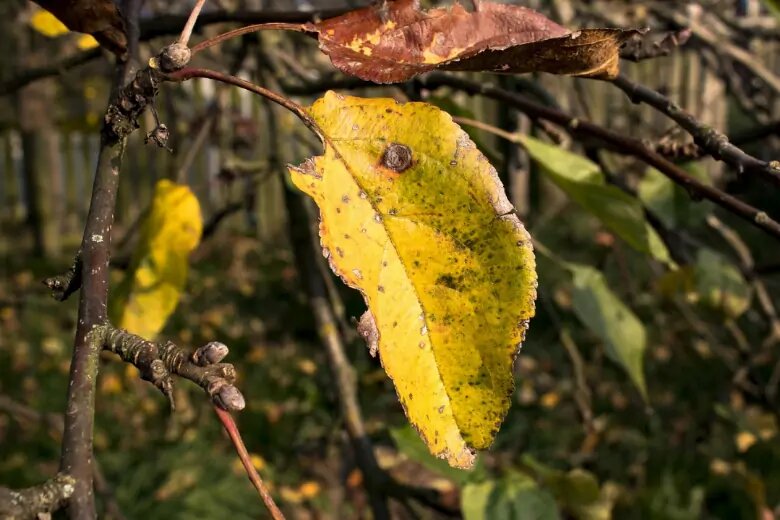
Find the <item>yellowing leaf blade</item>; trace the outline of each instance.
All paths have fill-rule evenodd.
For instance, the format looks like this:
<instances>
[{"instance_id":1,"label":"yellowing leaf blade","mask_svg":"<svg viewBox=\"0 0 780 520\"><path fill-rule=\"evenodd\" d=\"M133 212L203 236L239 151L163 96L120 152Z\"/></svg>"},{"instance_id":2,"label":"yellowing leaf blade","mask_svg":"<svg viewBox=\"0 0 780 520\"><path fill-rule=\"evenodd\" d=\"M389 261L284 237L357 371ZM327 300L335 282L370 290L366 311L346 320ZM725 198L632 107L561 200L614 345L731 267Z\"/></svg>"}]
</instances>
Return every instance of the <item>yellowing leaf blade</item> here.
<instances>
[{"instance_id":1,"label":"yellowing leaf blade","mask_svg":"<svg viewBox=\"0 0 780 520\"><path fill-rule=\"evenodd\" d=\"M30 24L33 29L45 36L52 38L68 33L69 29L54 15L50 12L44 9L40 9L35 11L30 20Z\"/></svg>"},{"instance_id":2,"label":"yellowing leaf blade","mask_svg":"<svg viewBox=\"0 0 780 520\"><path fill-rule=\"evenodd\" d=\"M328 93L308 110L325 139L325 154L290 170L293 182L316 201L321 211L320 239L333 268L349 285L362 291L378 331L380 358L410 419L435 455L446 458L452 466L471 467L474 450L489 447L507 411L513 384L512 363L534 310L536 275L529 237L512 210L493 168L446 112L422 103L398 104L390 99L363 99Z\"/></svg>"},{"instance_id":3,"label":"yellowing leaf blade","mask_svg":"<svg viewBox=\"0 0 780 520\"><path fill-rule=\"evenodd\" d=\"M142 225L140 242L133 256L130 270L113 295L111 303L111 319L117 326L151 340L161 331L167 320L177 306L187 278L189 253L199 244L202 228L202 218L198 201L187 185L179 185L167 180L162 180L157 183L150 210Z\"/></svg>"}]
</instances>

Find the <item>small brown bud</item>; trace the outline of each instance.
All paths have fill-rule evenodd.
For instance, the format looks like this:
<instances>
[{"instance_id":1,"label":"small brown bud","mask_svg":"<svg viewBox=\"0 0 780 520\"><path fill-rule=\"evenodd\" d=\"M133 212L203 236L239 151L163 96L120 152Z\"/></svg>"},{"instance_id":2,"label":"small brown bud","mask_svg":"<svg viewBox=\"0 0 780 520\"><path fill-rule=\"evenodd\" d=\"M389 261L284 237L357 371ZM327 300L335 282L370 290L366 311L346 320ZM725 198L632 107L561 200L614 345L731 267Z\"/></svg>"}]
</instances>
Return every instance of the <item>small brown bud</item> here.
<instances>
[{"instance_id":1,"label":"small brown bud","mask_svg":"<svg viewBox=\"0 0 780 520\"><path fill-rule=\"evenodd\" d=\"M239 411L244 409L246 404L243 396L239 390L233 385L224 385L213 398L216 404L226 410L231 411Z\"/></svg>"},{"instance_id":2,"label":"small brown bud","mask_svg":"<svg viewBox=\"0 0 780 520\"><path fill-rule=\"evenodd\" d=\"M206 366L212 364L218 363L228 355L230 349L224 344L217 341L213 341L199 348L193 353L192 358L193 363L200 366Z\"/></svg>"}]
</instances>

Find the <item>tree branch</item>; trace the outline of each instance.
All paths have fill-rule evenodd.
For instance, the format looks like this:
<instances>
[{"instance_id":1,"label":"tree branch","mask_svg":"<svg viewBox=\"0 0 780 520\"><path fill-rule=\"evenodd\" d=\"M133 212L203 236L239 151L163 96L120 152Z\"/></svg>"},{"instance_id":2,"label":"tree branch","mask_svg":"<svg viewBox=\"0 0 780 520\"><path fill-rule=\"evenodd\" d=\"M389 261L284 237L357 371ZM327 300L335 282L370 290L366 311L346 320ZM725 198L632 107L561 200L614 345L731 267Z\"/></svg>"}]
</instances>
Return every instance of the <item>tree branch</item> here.
<instances>
[{"instance_id":1,"label":"tree branch","mask_svg":"<svg viewBox=\"0 0 780 520\"><path fill-rule=\"evenodd\" d=\"M220 23L257 24L280 23L304 23L337 16L344 13L351 8L342 8L313 11L289 11L285 12L261 11L229 11L221 10L202 13L195 24L194 30L201 29L206 26ZM9 94L36 80L58 75L67 70L94 60L102 55L100 49L91 49L67 57L56 63L44 67L27 69L20 72L14 77L0 83L0 96ZM140 41L146 41L158 37L178 33L189 17L181 15L168 15L164 14L140 21Z\"/></svg>"},{"instance_id":2,"label":"tree branch","mask_svg":"<svg viewBox=\"0 0 780 520\"><path fill-rule=\"evenodd\" d=\"M157 76L184 66L174 45L162 50L154 65L137 72L135 80L120 90L128 75L130 62L138 57L131 56L128 61L117 65L111 102L107 108L101 135L101 143L89 210L80 250L82 265L82 285L79 301L78 321L70 370L60 466L60 471L76 478L75 490L68 502L68 512L71 519L92 520L96 515L93 487L93 437L96 383L102 338L96 337L95 330L106 323L109 282L110 243L119 178L121 160L125 138L139 126L138 117L156 93ZM126 0L125 15L136 19L140 8L139 0ZM129 48L138 48L132 41Z\"/></svg>"},{"instance_id":3,"label":"tree branch","mask_svg":"<svg viewBox=\"0 0 780 520\"><path fill-rule=\"evenodd\" d=\"M500 101L524 113L532 119L548 121L559 125L575 138L596 140L617 153L635 157L654 167L671 180L685 189L693 198L706 199L780 240L780 224L764 212L718 189L703 183L691 176L684 170L655 151L648 148L641 140L629 137L582 119L576 118L560 110L538 104L525 96L498 88L488 83L477 82L442 73L432 73L413 80L421 87L434 90L440 87L449 87L474 95L480 95ZM386 87L352 78L332 79L289 89L288 93L303 95L311 94L331 89L348 89L378 87Z\"/></svg>"},{"instance_id":4,"label":"tree branch","mask_svg":"<svg viewBox=\"0 0 780 520\"><path fill-rule=\"evenodd\" d=\"M16 491L0 486L0 518L19 520L39 520L43 514L47 514L60 509L67 499L74 493L76 480L68 475L60 474L40 485Z\"/></svg>"},{"instance_id":5,"label":"tree branch","mask_svg":"<svg viewBox=\"0 0 780 520\"><path fill-rule=\"evenodd\" d=\"M695 143L717 160L721 160L736 169L739 174L748 173L754 173L780 187L780 161L766 162L753 157L728 141L728 137L717 130L700 122L691 114L684 110L661 93L643 85L637 84L621 74L610 82L623 90L632 102L638 104L643 103L648 104L674 121L694 138Z\"/></svg>"},{"instance_id":6,"label":"tree branch","mask_svg":"<svg viewBox=\"0 0 780 520\"><path fill-rule=\"evenodd\" d=\"M22 403L16 401L5 395L0 395L0 411L5 412L16 421L43 424L48 428L53 436L61 438L63 432L64 422L62 414L40 412ZM95 489L104 501L106 514L107 512L113 520L122 520L126 519L117 502L110 484L103 473L97 458L94 462L94 475Z\"/></svg>"}]
</instances>

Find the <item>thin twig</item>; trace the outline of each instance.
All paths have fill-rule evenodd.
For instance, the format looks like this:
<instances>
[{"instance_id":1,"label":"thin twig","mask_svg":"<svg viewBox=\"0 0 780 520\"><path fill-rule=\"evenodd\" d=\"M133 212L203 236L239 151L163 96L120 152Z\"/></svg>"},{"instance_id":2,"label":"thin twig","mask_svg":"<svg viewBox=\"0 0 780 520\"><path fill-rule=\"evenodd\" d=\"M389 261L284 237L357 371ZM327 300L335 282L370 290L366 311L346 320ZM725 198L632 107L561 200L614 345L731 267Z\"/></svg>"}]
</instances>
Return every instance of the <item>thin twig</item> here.
<instances>
[{"instance_id":1,"label":"thin twig","mask_svg":"<svg viewBox=\"0 0 780 520\"><path fill-rule=\"evenodd\" d=\"M223 42L243 35L265 30L283 30L299 32L304 32L306 28L305 24L277 23L264 23L251 25L225 32L198 43L191 48L192 56L201 51L213 46L223 43Z\"/></svg>"},{"instance_id":2,"label":"thin twig","mask_svg":"<svg viewBox=\"0 0 780 520\"><path fill-rule=\"evenodd\" d=\"M177 41L180 44L186 46L188 43L200 12L206 0L197 0L185 24Z\"/></svg>"},{"instance_id":3,"label":"thin twig","mask_svg":"<svg viewBox=\"0 0 780 520\"><path fill-rule=\"evenodd\" d=\"M559 335L562 344L566 350L572 365L575 385L574 398L577 405L586 430L589 433L595 430L593 418L593 414L590 389L587 384L585 373L585 365L578 348L569 331L564 326Z\"/></svg>"},{"instance_id":4,"label":"thin twig","mask_svg":"<svg viewBox=\"0 0 780 520\"><path fill-rule=\"evenodd\" d=\"M214 410L224 428L228 434L232 442L249 479L257 490L271 515L274 520L284 520L285 518L274 501L269 490L265 485L262 479L252 463L251 458L246 448L239 431L230 413L218 406L214 406Z\"/></svg>"},{"instance_id":5,"label":"thin twig","mask_svg":"<svg viewBox=\"0 0 780 520\"><path fill-rule=\"evenodd\" d=\"M749 279L755 291L759 305L770 322L770 330L762 345L762 349L767 350L780 341L780 318L768 289L761 279L754 274L755 263L752 253L747 245L737 232L724 223L714 215L709 215L706 220L707 224L721 235L739 257L741 270Z\"/></svg>"},{"instance_id":6,"label":"thin twig","mask_svg":"<svg viewBox=\"0 0 780 520\"><path fill-rule=\"evenodd\" d=\"M296 103L290 99L277 93L235 76L209 69L187 67L166 76L166 78L172 81L184 81L193 78L209 78L227 84L239 87L262 96L280 105L294 113L298 117L310 128L320 135L319 128L303 106Z\"/></svg>"},{"instance_id":7,"label":"thin twig","mask_svg":"<svg viewBox=\"0 0 780 520\"><path fill-rule=\"evenodd\" d=\"M688 27L680 30L671 32L661 39L650 44L647 34L637 34L625 44L620 53L621 58L636 62L670 55L675 50L686 43L690 38L692 33Z\"/></svg>"}]
</instances>

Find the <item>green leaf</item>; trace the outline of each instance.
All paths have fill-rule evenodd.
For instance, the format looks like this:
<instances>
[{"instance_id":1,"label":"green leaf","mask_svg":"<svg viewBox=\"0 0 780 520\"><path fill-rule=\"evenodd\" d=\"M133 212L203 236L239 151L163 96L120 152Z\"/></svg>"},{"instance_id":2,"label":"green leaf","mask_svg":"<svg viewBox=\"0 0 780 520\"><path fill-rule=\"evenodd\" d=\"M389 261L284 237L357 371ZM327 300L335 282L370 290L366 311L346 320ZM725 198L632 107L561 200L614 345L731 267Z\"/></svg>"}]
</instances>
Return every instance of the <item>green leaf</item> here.
<instances>
[{"instance_id":1,"label":"green leaf","mask_svg":"<svg viewBox=\"0 0 780 520\"><path fill-rule=\"evenodd\" d=\"M556 504L552 496L548 491L541 489L530 476L520 473L514 473L500 479L468 484L464 487L461 497L461 504L464 520L556 520L560 518Z\"/></svg>"},{"instance_id":2,"label":"green leaf","mask_svg":"<svg viewBox=\"0 0 780 520\"><path fill-rule=\"evenodd\" d=\"M522 457L523 462L555 497L557 501L566 512L578 520L610 520L615 498L608 485L600 490L599 482L593 474L580 468L576 468L566 472L545 465L528 455Z\"/></svg>"},{"instance_id":3,"label":"green leaf","mask_svg":"<svg viewBox=\"0 0 780 520\"><path fill-rule=\"evenodd\" d=\"M742 315L750 306L752 291L737 268L716 252L704 248L698 251L694 274L696 287L701 303L722 311L725 315L731 318L736 318Z\"/></svg>"},{"instance_id":4,"label":"green leaf","mask_svg":"<svg viewBox=\"0 0 780 520\"><path fill-rule=\"evenodd\" d=\"M452 468L445 460L432 456L425 444L417 433L410 426L405 426L391 429L390 434L400 452L407 456L410 459L419 463L428 469L460 485L464 485L468 481L473 479L484 471L478 460L474 469L468 470Z\"/></svg>"},{"instance_id":5,"label":"green leaf","mask_svg":"<svg viewBox=\"0 0 780 520\"><path fill-rule=\"evenodd\" d=\"M668 264L672 263L669 253L659 236L645 220L641 202L613 186L605 184L604 176L597 165L585 158L523 134L519 139L531 157L539 164L550 179L581 207L595 216L609 229L638 251L650 254L658 260Z\"/></svg>"},{"instance_id":6,"label":"green leaf","mask_svg":"<svg viewBox=\"0 0 780 520\"><path fill-rule=\"evenodd\" d=\"M638 192L639 197L646 207L654 213L667 228L691 227L701 224L710 209L706 202L694 202L685 191L667 177L654 168L649 168L639 185ZM702 180L707 177L701 169L692 165L686 168L695 178Z\"/></svg>"},{"instance_id":7,"label":"green leaf","mask_svg":"<svg viewBox=\"0 0 780 520\"><path fill-rule=\"evenodd\" d=\"M573 309L578 318L604 342L607 354L624 368L644 398L647 398L646 385L643 366L643 360L646 347L646 332L642 323L632 311L611 291L603 274L589 266L569 263L564 265L573 275L573 286L572 301Z\"/></svg>"}]
</instances>

